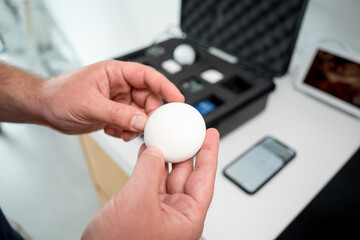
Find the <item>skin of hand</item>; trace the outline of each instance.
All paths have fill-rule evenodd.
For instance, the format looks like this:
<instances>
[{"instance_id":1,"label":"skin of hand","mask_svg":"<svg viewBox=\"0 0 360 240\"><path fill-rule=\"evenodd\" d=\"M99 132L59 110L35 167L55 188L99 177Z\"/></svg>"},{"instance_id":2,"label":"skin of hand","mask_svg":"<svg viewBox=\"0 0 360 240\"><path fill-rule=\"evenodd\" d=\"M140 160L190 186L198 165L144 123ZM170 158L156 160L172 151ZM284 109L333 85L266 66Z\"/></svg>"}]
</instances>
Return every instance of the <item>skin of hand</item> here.
<instances>
[{"instance_id":1,"label":"skin of hand","mask_svg":"<svg viewBox=\"0 0 360 240\"><path fill-rule=\"evenodd\" d=\"M205 140L196 158L194 167L192 159L172 165L172 170L169 174L168 167L160 150L154 147L147 148L143 145L140 150L138 160L131 177L123 189L100 209L88 225L81 240L98 239L105 239L109 240L116 239L199 239L202 233L204 221L213 195L215 178L217 166L217 159L219 143L219 135L217 130L208 128Z\"/></svg>"},{"instance_id":2,"label":"skin of hand","mask_svg":"<svg viewBox=\"0 0 360 240\"><path fill-rule=\"evenodd\" d=\"M111 60L106 60L48 80L43 80L38 77L27 72L0 62L0 121L27 123L35 123L49 126L64 133L73 134L85 133L104 128L105 132L116 137L122 137L126 142L142 132L148 115L162 104L162 99L168 102L184 102L184 98L176 87L162 75L150 67L135 63L130 63ZM195 166L192 159L172 165L172 170L170 174L161 152L156 148L141 147L137 164L129 181L122 191L112 198L94 217L87 227L83 235L83 239L200 239L206 214L212 198L217 164L217 158L219 142L219 133L214 129L209 129L203 145L197 156Z\"/></svg>"},{"instance_id":3,"label":"skin of hand","mask_svg":"<svg viewBox=\"0 0 360 240\"><path fill-rule=\"evenodd\" d=\"M106 60L53 78L43 82L41 89L40 107L41 116L44 116L44 124L64 133L73 134L86 133L101 129L110 135L123 138L123 140L128 141L138 136L143 132L144 126L149 114L154 110L163 104L162 99L168 102L184 102L184 97L172 82L168 80L161 74L151 67L136 63L115 61L116 60Z\"/></svg>"}]
</instances>

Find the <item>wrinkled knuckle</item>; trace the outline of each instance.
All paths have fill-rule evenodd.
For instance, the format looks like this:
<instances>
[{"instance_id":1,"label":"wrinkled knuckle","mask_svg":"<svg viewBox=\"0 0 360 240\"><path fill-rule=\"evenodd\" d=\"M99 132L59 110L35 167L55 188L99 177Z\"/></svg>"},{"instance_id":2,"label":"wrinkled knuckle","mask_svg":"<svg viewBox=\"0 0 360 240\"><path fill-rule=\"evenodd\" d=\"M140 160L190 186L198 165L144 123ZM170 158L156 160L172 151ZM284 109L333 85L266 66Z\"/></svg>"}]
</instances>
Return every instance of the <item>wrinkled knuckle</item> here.
<instances>
[{"instance_id":1,"label":"wrinkled knuckle","mask_svg":"<svg viewBox=\"0 0 360 240\"><path fill-rule=\"evenodd\" d=\"M121 117L121 107L119 106L113 106L110 111L109 114L109 121L112 123L114 123L118 122Z\"/></svg>"}]
</instances>

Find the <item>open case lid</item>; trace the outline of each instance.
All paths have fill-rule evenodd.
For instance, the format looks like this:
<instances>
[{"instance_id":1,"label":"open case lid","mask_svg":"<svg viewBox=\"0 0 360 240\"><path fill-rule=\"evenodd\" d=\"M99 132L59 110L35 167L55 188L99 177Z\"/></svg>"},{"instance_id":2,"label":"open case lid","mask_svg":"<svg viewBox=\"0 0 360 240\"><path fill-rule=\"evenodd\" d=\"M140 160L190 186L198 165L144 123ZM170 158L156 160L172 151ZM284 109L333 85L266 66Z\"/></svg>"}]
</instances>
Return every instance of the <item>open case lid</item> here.
<instances>
[{"instance_id":1,"label":"open case lid","mask_svg":"<svg viewBox=\"0 0 360 240\"><path fill-rule=\"evenodd\" d=\"M181 27L189 40L194 41L206 48L215 47L235 56L239 59L238 64L242 66L248 67L256 71L264 72L268 75L273 76L281 75L287 72L298 33L308 0L196 0L182 0Z\"/></svg>"}]
</instances>

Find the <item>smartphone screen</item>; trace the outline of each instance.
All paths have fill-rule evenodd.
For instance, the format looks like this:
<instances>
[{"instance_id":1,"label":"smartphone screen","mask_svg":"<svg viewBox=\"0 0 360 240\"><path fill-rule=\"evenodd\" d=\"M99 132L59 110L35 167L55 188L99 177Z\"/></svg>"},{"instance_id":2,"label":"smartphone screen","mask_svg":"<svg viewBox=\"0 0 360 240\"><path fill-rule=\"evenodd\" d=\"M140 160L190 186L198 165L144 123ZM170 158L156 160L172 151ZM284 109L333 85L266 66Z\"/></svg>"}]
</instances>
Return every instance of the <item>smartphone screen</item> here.
<instances>
[{"instance_id":1,"label":"smartphone screen","mask_svg":"<svg viewBox=\"0 0 360 240\"><path fill-rule=\"evenodd\" d=\"M278 172L292 159L296 156L295 151L291 149L272 137L266 137L262 140L236 159L223 170L224 175L248 193L252 194L257 191Z\"/></svg>"}]
</instances>

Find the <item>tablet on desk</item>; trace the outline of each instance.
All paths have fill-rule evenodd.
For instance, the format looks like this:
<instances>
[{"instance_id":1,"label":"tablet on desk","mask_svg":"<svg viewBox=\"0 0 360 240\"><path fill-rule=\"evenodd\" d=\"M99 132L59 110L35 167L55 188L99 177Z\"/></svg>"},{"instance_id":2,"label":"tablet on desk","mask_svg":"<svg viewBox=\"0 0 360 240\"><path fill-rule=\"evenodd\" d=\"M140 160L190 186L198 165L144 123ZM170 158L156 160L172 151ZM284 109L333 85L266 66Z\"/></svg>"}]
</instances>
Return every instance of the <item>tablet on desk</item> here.
<instances>
[{"instance_id":1,"label":"tablet on desk","mask_svg":"<svg viewBox=\"0 0 360 240\"><path fill-rule=\"evenodd\" d=\"M358 57L352 56L348 53L337 51L320 46L315 48L304 67L302 68L299 76L295 83L296 88L303 92L331 105L350 114L360 118L360 58Z\"/></svg>"}]
</instances>

